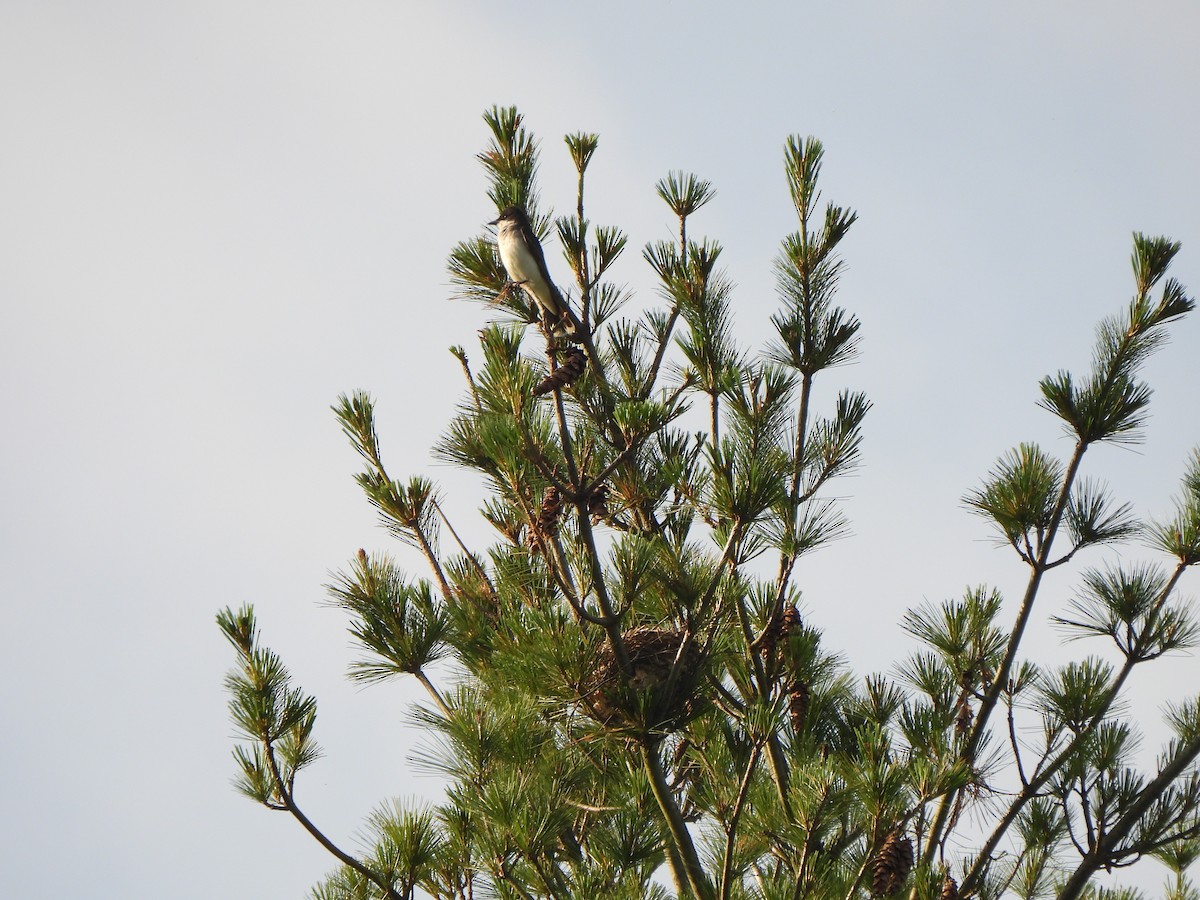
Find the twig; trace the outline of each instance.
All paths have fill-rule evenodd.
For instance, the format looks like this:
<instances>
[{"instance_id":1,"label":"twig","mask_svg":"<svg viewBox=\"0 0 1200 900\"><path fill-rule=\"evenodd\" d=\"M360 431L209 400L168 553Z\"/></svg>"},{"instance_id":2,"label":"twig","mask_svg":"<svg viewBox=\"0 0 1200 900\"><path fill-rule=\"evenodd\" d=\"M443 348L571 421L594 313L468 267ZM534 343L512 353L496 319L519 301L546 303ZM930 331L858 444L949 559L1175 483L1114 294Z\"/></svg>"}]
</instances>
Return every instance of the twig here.
<instances>
[{"instance_id":1,"label":"twig","mask_svg":"<svg viewBox=\"0 0 1200 900\"><path fill-rule=\"evenodd\" d=\"M751 752L730 817L728 826L720 884L720 900L728 900L731 886L731 877L734 851L739 822L748 793L753 774L760 754L761 745L756 743Z\"/></svg>"},{"instance_id":2,"label":"twig","mask_svg":"<svg viewBox=\"0 0 1200 900\"><path fill-rule=\"evenodd\" d=\"M286 808L297 820L322 846L343 863L374 883L383 891L387 900L403 900L386 878L363 864L333 844L304 814L295 803L293 796L281 775L275 755L272 741L264 738L263 742L268 763L276 788Z\"/></svg>"}]
</instances>

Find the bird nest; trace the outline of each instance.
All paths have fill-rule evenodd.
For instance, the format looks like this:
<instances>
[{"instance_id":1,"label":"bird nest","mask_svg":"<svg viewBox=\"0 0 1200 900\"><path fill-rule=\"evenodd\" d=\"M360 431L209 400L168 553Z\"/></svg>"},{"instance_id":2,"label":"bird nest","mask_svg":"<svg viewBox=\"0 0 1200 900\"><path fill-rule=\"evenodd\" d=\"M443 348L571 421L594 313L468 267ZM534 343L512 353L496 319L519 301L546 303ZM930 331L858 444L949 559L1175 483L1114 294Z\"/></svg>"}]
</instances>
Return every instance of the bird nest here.
<instances>
[{"instance_id":1,"label":"bird nest","mask_svg":"<svg viewBox=\"0 0 1200 900\"><path fill-rule=\"evenodd\" d=\"M600 723L610 727L659 732L674 731L696 716L700 708L696 692L701 662L700 650L693 639L682 631L644 626L631 629L622 636L630 666L629 678L625 679L612 648L607 642L599 651L593 667L580 685L584 712Z\"/></svg>"}]
</instances>

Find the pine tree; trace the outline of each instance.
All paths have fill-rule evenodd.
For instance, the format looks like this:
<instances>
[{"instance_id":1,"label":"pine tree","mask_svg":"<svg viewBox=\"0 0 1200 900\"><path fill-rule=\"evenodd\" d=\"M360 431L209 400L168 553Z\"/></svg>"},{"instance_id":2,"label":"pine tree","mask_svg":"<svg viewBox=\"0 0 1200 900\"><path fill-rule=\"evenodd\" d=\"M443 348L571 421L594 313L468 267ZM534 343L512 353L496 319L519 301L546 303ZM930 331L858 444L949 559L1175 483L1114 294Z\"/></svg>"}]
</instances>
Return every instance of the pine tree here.
<instances>
[{"instance_id":1,"label":"pine tree","mask_svg":"<svg viewBox=\"0 0 1200 900\"><path fill-rule=\"evenodd\" d=\"M689 237L692 219L714 196L711 184L691 174L671 173L656 186L679 237L646 245L642 254L660 283L662 305L634 319L621 316L630 296L608 276L629 243L620 228L594 225L585 215L585 176L599 144L595 134L570 134L564 139L578 176L574 211L554 219L542 209L536 181L539 148L515 109L494 108L484 116L492 138L480 156L496 208L521 205L548 250L554 235L575 278L566 293L581 325L568 341L549 327L520 284L510 283L489 233L454 246L448 266L459 296L485 303L493 321L481 332L478 370L459 346L466 398L435 449L441 460L485 476L479 509L498 534L490 548L467 548L444 515L435 485L421 477L398 481L385 466L370 396L343 395L334 412L364 466L356 479L388 530L423 557L427 577L409 576L390 555L358 552L330 588L363 655L349 674L367 683L413 676L430 695L414 718L439 744L446 800L431 809L384 805L367 819L374 849L356 858L327 838L295 804L294 780L317 759L315 705L261 641L252 608L222 610L217 621L238 655L227 682L233 719L244 740L235 751L238 789L258 803L290 814L343 864L311 893L314 898L691 898L1043 897L1117 896L1097 889L1092 876L1154 854L1172 868L1171 897L1196 896L1185 874L1200 845L1200 697L1182 698L1168 715L1175 735L1149 773L1133 764L1138 725L1119 701L1133 668L1195 645L1199 631L1177 588L1187 569L1200 562L1200 450L1188 462L1174 517L1145 523L1082 472L1085 452L1097 443L1136 440L1151 396L1138 368L1194 303L1166 272L1180 244L1136 233L1133 251L1134 295L1126 310L1100 323L1090 371L1043 378L1040 404L1063 422L1074 444L1066 462L1032 443L1010 450L964 502L994 528L1030 577L1011 623L990 588L909 611L901 626L923 646L891 676L855 677L802 616L796 562L846 532L829 484L858 466L869 400L857 391L828 392L829 372L857 355L860 319L837 304L842 242L857 218L853 210L820 202L821 143L812 138L789 138L783 160L799 228L784 238L775 266L779 303L771 346L757 355L739 345L730 324L731 287L717 242ZM1142 536L1168 561L1087 569L1059 628L1116 645L1120 666L1091 655L1054 669L1024 656L1023 643L1044 579L1077 553ZM1022 739L1014 722L1041 724L1038 740ZM966 813L986 802L992 826ZM430 667L453 674L439 687Z\"/></svg>"}]
</instances>

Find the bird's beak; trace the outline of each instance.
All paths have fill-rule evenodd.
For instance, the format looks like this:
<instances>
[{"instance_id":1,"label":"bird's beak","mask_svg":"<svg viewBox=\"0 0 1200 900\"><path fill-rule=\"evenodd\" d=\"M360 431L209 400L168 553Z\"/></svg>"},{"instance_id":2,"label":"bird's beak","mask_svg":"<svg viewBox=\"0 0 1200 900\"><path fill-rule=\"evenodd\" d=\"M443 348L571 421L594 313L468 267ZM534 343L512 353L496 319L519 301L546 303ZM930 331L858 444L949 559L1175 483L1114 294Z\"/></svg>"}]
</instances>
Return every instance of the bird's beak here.
<instances>
[{"instance_id":1,"label":"bird's beak","mask_svg":"<svg viewBox=\"0 0 1200 900\"><path fill-rule=\"evenodd\" d=\"M499 218L490 221L486 224L492 225L496 225L499 223L500 219Z\"/></svg>"}]
</instances>

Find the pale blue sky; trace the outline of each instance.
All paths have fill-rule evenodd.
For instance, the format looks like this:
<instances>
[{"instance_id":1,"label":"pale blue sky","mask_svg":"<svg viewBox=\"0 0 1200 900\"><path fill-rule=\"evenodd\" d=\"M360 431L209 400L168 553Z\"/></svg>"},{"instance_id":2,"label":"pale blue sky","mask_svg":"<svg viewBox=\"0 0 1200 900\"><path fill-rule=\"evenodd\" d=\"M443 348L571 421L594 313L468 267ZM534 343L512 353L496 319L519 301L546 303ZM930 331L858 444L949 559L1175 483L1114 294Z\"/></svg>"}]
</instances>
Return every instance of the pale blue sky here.
<instances>
[{"instance_id":1,"label":"pale blue sky","mask_svg":"<svg viewBox=\"0 0 1200 900\"><path fill-rule=\"evenodd\" d=\"M340 392L363 387L377 396L385 451L395 475L428 474L446 484L451 513L469 539L487 538L465 481L428 456L462 389L449 344L470 344L486 312L449 299L447 251L492 216L474 155L486 140L479 114L491 104L518 104L543 145L543 200L565 210L573 177L559 138L567 131L599 131L590 217L627 228L634 247L668 235L671 224L652 187L670 168L697 172L719 191L692 228L725 243L739 337L759 347L775 304L770 263L793 222L779 162L787 134L814 134L826 143L825 197L861 213L845 245L844 303L864 320L863 361L817 384L824 403L844 384L872 398L862 474L840 486L856 535L814 557L801 574L810 616L861 670L887 667L905 652L895 624L907 606L987 581L1014 595L1024 574L958 502L1005 449L1030 438L1064 451L1054 420L1035 406L1039 376L1087 362L1093 324L1128 300L1130 234L1135 228L1185 242L1173 274L1200 291L1200 7L1193 3L626 3L194 2L9 0L0 7L0 358L8 422L0 449L0 594L3 604L0 893L12 897L298 898L333 862L294 823L235 796L221 678L231 659L211 620L221 605L255 602L266 637L320 702L318 737L329 753L301 782L299 800L333 838L347 843L377 800L437 789L407 765L406 688L356 689L343 677L351 655L340 614L324 606L322 583L358 549L390 546L351 480L357 464L327 407ZM1144 447L1095 450L1088 465L1146 514L1165 511L1188 449L1200 442L1200 320L1190 319L1146 370L1157 391ZM651 301L653 280L634 249L613 273ZM1158 683L1200 683L1200 665L1190 656L1161 665ZM1076 569L1057 573L1038 623L1069 595ZM1136 701L1151 710L1165 694L1140 682Z\"/></svg>"}]
</instances>

